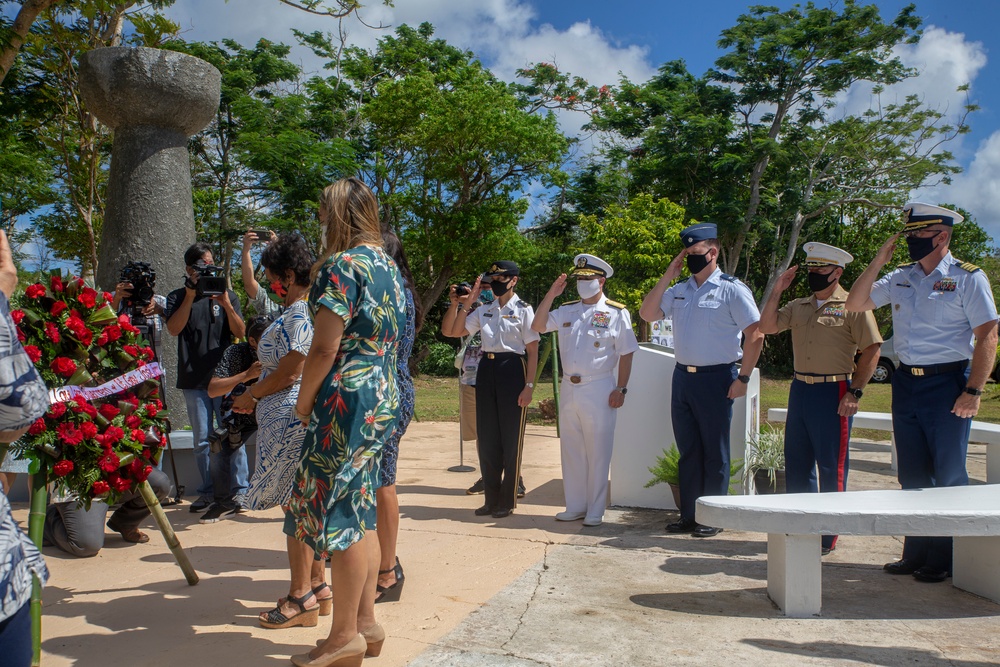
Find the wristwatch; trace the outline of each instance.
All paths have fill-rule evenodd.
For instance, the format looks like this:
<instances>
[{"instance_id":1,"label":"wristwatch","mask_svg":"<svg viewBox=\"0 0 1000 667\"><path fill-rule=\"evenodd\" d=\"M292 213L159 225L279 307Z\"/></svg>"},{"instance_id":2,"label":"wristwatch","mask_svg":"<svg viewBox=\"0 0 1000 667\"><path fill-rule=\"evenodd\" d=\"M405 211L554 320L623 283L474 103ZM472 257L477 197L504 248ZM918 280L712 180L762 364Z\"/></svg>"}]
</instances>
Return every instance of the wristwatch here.
<instances>
[{"instance_id":1,"label":"wristwatch","mask_svg":"<svg viewBox=\"0 0 1000 667\"><path fill-rule=\"evenodd\" d=\"M860 388L851 388L846 391L851 394L857 399L861 399L863 395L863 390Z\"/></svg>"},{"instance_id":2,"label":"wristwatch","mask_svg":"<svg viewBox=\"0 0 1000 667\"><path fill-rule=\"evenodd\" d=\"M532 389L534 388L534 383L532 382L526 382L525 385L525 387Z\"/></svg>"},{"instance_id":3,"label":"wristwatch","mask_svg":"<svg viewBox=\"0 0 1000 667\"><path fill-rule=\"evenodd\" d=\"M625 395L627 394L628 388L624 386L620 386L615 388L615 390Z\"/></svg>"},{"instance_id":4,"label":"wristwatch","mask_svg":"<svg viewBox=\"0 0 1000 667\"><path fill-rule=\"evenodd\" d=\"M750 380L750 376L748 375L744 375L740 374L742 375L738 375L737 379L741 382L745 384L748 384Z\"/></svg>"},{"instance_id":5,"label":"wristwatch","mask_svg":"<svg viewBox=\"0 0 1000 667\"><path fill-rule=\"evenodd\" d=\"M982 395L984 391L970 387L965 387L964 392L977 397Z\"/></svg>"}]
</instances>

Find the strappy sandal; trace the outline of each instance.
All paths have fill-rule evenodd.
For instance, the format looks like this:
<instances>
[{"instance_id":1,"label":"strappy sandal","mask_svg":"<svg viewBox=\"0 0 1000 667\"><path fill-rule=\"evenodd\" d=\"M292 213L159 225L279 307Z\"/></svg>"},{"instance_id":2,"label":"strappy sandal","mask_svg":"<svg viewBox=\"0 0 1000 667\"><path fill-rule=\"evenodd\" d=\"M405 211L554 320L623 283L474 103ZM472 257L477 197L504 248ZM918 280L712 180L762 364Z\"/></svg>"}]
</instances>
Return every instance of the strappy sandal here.
<instances>
[{"instance_id":1,"label":"strappy sandal","mask_svg":"<svg viewBox=\"0 0 1000 667\"><path fill-rule=\"evenodd\" d=\"M297 626L308 627L315 627L318 623L319 607L306 609L305 604L311 597L315 597L314 592L310 591L299 598L289 595L286 600L298 606L301 611L290 618L281 611L281 604L271 610L258 616L260 626L269 629L283 629Z\"/></svg>"},{"instance_id":2,"label":"strappy sandal","mask_svg":"<svg viewBox=\"0 0 1000 667\"><path fill-rule=\"evenodd\" d=\"M316 595L317 602L319 603L319 616L328 616L332 614L333 599L332 592L329 585L325 583L312 588L312 592ZM332 593L327 597L319 597L319 593L327 589ZM277 607L281 607L286 602L287 598L282 596L277 603Z\"/></svg>"},{"instance_id":3,"label":"strappy sandal","mask_svg":"<svg viewBox=\"0 0 1000 667\"><path fill-rule=\"evenodd\" d=\"M405 579L402 568L397 557L396 562L394 567L387 570L379 570L379 574L395 573L395 582L389 586L376 585L377 594L375 599L375 603L386 602L395 602L400 600L403 584Z\"/></svg>"}]
</instances>

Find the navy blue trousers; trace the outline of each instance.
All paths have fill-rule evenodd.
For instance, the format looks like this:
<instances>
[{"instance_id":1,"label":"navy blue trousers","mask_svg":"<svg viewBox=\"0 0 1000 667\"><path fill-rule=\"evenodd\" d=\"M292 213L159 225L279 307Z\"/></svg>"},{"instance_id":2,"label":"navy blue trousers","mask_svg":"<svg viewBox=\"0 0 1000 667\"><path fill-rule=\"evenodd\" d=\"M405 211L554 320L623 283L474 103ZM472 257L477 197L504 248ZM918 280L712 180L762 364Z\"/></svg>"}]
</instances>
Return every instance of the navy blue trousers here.
<instances>
[{"instance_id":1,"label":"navy blue trousers","mask_svg":"<svg viewBox=\"0 0 1000 667\"><path fill-rule=\"evenodd\" d=\"M679 467L682 520L694 520L696 502L699 497L709 495L728 495L730 479L730 431L733 401L727 398L728 390L738 374L737 365L733 364L711 372L688 373L676 367L672 379L671 417L673 430L680 456Z\"/></svg>"},{"instance_id":2,"label":"navy blue trousers","mask_svg":"<svg viewBox=\"0 0 1000 667\"><path fill-rule=\"evenodd\" d=\"M31 631L30 602L26 601L13 615L0 623L0 653L3 657L2 664L6 667L28 667L31 663L32 654Z\"/></svg>"},{"instance_id":3,"label":"navy blue trousers","mask_svg":"<svg viewBox=\"0 0 1000 667\"><path fill-rule=\"evenodd\" d=\"M518 396L525 386L526 364L524 357L511 353L499 353L492 360L484 353L477 371L476 392L477 447L484 486L485 505L495 510L514 509L517 503L516 488L521 462L526 413L526 409L517 405Z\"/></svg>"},{"instance_id":4,"label":"navy blue trousers","mask_svg":"<svg viewBox=\"0 0 1000 667\"><path fill-rule=\"evenodd\" d=\"M893 428L897 452L898 480L903 489L960 486L968 484L966 458L972 420L959 418L950 411L966 385L969 372L967 368L943 374L915 377L903 371L896 372L892 379L892 406ZM948 537L905 537L902 557L918 564L950 571L952 562L952 539Z\"/></svg>"},{"instance_id":5,"label":"navy blue trousers","mask_svg":"<svg viewBox=\"0 0 1000 667\"><path fill-rule=\"evenodd\" d=\"M853 419L838 415L839 403L849 387L848 381L810 384L794 378L790 387L784 445L786 464L786 489L788 493L842 492L846 490L849 467L849 440ZM823 535L823 548L835 548L837 535Z\"/></svg>"}]
</instances>

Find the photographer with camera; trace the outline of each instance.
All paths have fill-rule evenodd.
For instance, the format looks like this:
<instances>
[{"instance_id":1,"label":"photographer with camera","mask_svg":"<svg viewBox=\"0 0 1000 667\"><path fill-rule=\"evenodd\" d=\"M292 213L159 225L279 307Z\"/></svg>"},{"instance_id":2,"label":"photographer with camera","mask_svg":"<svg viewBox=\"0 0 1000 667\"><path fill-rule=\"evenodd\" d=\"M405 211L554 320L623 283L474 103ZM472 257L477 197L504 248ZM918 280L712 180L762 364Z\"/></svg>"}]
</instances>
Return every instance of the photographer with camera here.
<instances>
[{"instance_id":1,"label":"photographer with camera","mask_svg":"<svg viewBox=\"0 0 1000 667\"><path fill-rule=\"evenodd\" d=\"M244 288L257 314L273 317L277 317L283 309L282 305L271 299L267 290L256 279L251 251L254 243L263 243L268 244L277 240L277 236L272 230L262 229L251 229L244 233L241 260L241 271ZM277 296L284 297L284 288L276 292Z\"/></svg>"},{"instance_id":2,"label":"photographer with camera","mask_svg":"<svg viewBox=\"0 0 1000 667\"><path fill-rule=\"evenodd\" d=\"M228 347L214 371L207 390L209 397L222 399L222 411L224 416L220 425L209 437L210 467L214 492L214 502L199 520L203 524L214 523L243 511L244 505L241 499L236 499L231 488L231 457L237 451L245 451L244 445L256 434L258 426L255 412L241 413L233 411L233 405L236 398L246 393L261 375L262 365L258 360L257 351L261 336L271 323L271 318L264 316L259 316L252 319L247 327L247 340Z\"/></svg>"},{"instance_id":3,"label":"photographer with camera","mask_svg":"<svg viewBox=\"0 0 1000 667\"><path fill-rule=\"evenodd\" d=\"M178 339L177 387L183 391L193 434L195 459L203 482L197 491L199 498L191 505L191 512L201 512L210 506L214 493L211 475L208 437L213 429L213 416L221 424L221 397L211 398L207 390L213 371L234 339L244 338L245 328L237 295L227 287L221 268L213 265L213 257L210 247L204 243L196 243L186 250L184 256L187 278L183 287L168 294L165 312L167 331ZM237 497L247 490L249 473L245 449L241 448L232 455L232 490Z\"/></svg>"}]
</instances>

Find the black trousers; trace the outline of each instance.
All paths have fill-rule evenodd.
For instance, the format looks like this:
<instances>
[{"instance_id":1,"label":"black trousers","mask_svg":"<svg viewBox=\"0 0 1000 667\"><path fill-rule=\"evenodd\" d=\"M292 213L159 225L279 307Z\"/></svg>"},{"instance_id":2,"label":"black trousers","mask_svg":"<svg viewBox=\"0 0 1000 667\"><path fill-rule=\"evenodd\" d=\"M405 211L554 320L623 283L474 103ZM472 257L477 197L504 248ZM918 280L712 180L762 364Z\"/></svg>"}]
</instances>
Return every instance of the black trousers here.
<instances>
[{"instance_id":1,"label":"black trousers","mask_svg":"<svg viewBox=\"0 0 1000 667\"><path fill-rule=\"evenodd\" d=\"M476 413L479 458L484 486L485 504L494 510L513 509L516 505L516 490L521 461L526 410L517 405L517 399L525 385L526 363L523 356L512 353L484 353L478 368L476 383Z\"/></svg>"}]
</instances>

